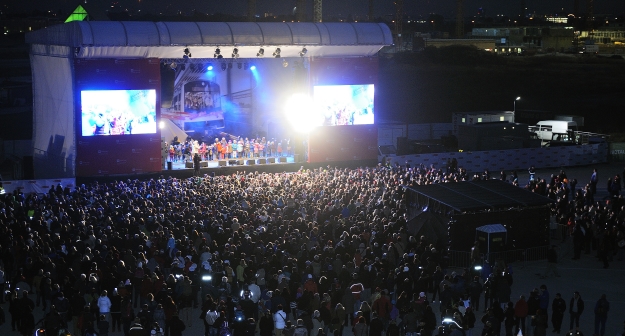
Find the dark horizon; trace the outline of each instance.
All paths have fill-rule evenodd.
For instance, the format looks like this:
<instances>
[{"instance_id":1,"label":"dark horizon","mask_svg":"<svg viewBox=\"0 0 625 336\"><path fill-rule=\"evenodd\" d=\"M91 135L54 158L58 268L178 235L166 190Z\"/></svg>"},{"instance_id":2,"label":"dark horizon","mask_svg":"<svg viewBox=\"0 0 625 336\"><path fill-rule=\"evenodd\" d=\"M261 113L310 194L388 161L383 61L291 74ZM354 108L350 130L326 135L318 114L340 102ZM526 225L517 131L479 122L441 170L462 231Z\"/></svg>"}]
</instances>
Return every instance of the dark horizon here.
<instances>
[{"instance_id":1,"label":"dark horizon","mask_svg":"<svg viewBox=\"0 0 625 336\"><path fill-rule=\"evenodd\" d=\"M117 1L101 0L88 0L87 5L98 7L102 10L108 10L112 8L111 4L116 4L116 10L145 11L152 13L164 13L169 14L179 12L189 15L193 11L209 14L228 14L236 16L245 16L247 12L247 6L248 0L214 1L190 0L183 2L173 2L169 0L121 0ZM523 0L504 1L492 0L464 0L464 16L469 17L477 14L480 7L486 16L506 15L513 18L521 14L521 5ZM2 5L2 12L9 13L23 13L35 10L56 12L61 11L68 14L85 1L67 0L30 0ZM435 13L451 17L455 15L456 7L456 1L443 2L434 0L410 1L404 0L404 12L410 16L426 16L431 13ZM356 0L334 1L326 0L323 4L323 15L329 17L366 16L368 12L368 0ZM532 0L525 0L526 14L537 14L548 15L564 13L571 14L574 10L574 0L554 0L550 1ZM288 15L292 13L297 0L256 0L256 14L261 17L266 13L270 13L274 15ZM625 0L603 0L594 2L594 13L620 15L625 12ZM395 14L395 8L392 0L374 0L374 17L387 17ZM308 17L312 17L312 0L306 0L306 12ZM586 1L581 0L579 6L580 15L586 13Z\"/></svg>"}]
</instances>

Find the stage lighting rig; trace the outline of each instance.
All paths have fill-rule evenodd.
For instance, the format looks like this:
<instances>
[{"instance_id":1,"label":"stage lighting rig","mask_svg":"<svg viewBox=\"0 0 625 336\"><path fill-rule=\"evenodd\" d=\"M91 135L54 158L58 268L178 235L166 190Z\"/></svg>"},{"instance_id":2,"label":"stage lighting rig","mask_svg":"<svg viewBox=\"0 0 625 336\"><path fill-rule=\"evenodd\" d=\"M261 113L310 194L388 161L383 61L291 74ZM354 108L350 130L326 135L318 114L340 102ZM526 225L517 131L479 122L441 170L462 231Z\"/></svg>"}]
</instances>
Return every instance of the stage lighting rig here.
<instances>
[{"instance_id":1,"label":"stage lighting rig","mask_svg":"<svg viewBox=\"0 0 625 336\"><path fill-rule=\"evenodd\" d=\"M224 71L227 69L227 64L224 62L222 62L221 65L221 70Z\"/></svg>"},{"instance_id":2,"label":"stage lighting rig","mask_svg":"<svg viewBox=\"0 0 625 336\"><path fill-rule=\"evenodd\" d=\"M281 50L280 48L275 48L277 49L273 52L272 56L273 54L273 57L278 58L280 58Z\"/></svg>"},{"instance_id":3,"label":"stage lighting rig","mask_svg":"<svg viewBox=\"0 0 625 336\"><path fill-rule=\"evenodd\" d=\"M259 57L263 57L264 55L264 49L262 48L260 48L256 56Z\"/></svg>"},{"instance_id":4,"label":"stage lighting rig","mask_svg":"<svg viewBox=\"0 0 625 336\"><path fill-rule=\"evenodd\" d=\"M307 51L308 50L304 47L299 53L300 58L301 57L304 57L306 55Z\"/></svg>"},{"instance_id":5,"label":"stage lighting rig","mask_svg":"<svg viewBox=\"0 0 625 336\"><path fill-rule=\"evenodd\" d=\"M232 58L236 59L239 58L238 49L239 48L234 48L232 54Z\"/></svg>"},{"instance_id":6,"label":"stage lighting rig","mask_svg":"<svg viewBox=\"0 0 625 336\"><path fill-rule=\"evenodd\" d=\"M243 63L239 62L237 64L238 69L242 69L242 64Z\"/></svg>"},{"instance_id":7,"label":"stage lighting rig","mask_svg":"<svg viewBox=\"0 0 625 336\"><path fill-rule=\"evenodd\" d=\"M173 62L172 61L169 65L170 69L172 70L176 70L177 66L177 63Z\"/></svg>"},{"instance_id":8,"label":"stage lighting rig","mask_svg":"<svg viewBox=\"0 0 625 336\"><path fill-rule=\"evenodd\" d=\"M228 69L232 69L233 67L233 63L231 62L229 63L228 64Z\"/></svg>"},{"instance_id":9,"label":"stage lighting rig","mask_svg":"<svg viewBox=\"0 0 625 336\"><path fill-rule=\"evenodd\" d=\"M207 71L211 71L213 70L213 66L212 63L208 63L207 67Z\"/></svg>"},{"instance_id":10,"label":"stage lighting rig","mask_svg":"<svg viewBox=\"0 0 625 336\"><path fill-rule=\"evenodd\" d=\"M189 48L187 47L186 46L184 50L184 54L183 58L187 59L188 58L192 57L192 55Z\"/></svg>"},{"instance_id":11,"label":"stage lighting rig","mask_svg":"<svg viewBox=\"0 0 625 336\"><path fill-rule=\"evenodd\" d=\"M214 54L214 58L222 59L223 58L223 54L222 56L221 53L220 48L216 48Z\"/></svg>"},{"instance_id":12,"label":"stage lighting rig","mask_svg":"<svg viewBox=\"0 0 625 336\"><path fill-rule=\"evenodd\" d=\"M247 62L246 61L243 65L243 69L247 71L249 68L249 66Z\"/></svg>"}]
</instances>

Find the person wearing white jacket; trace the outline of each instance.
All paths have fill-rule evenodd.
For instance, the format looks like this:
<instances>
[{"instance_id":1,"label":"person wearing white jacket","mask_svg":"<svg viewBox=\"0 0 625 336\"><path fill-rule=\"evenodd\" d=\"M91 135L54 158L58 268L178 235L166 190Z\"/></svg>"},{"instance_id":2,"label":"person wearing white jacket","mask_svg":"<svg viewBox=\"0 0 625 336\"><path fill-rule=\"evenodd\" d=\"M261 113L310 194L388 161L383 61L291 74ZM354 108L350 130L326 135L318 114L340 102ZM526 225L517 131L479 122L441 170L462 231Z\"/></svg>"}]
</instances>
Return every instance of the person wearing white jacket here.
<instances>
[{"instance_id":1,"label":"person wearing white jacket","mask_svg":"<svg viewBox=\"0 0 625 336\"><path fill-rule=\"evenodd\" d=\"M98 297L97 306L98 306L100 315L104 315L108 321L108 317L110 314L111 302L107 295L107 290L103 290L99 298Z\"/></svg>"},{"instance_id":2,"label":"person wearing white jacket","mask_svg":"<svg viewBox=\"0 0 625 336\"><path fill-rule=\"evenodd\" d=\"M275 329L275 335L278 336L282 336L282 333L285 327L287 319L287 314L281 309L283 309L282 305L278 305L276 313L274 313L273 317Z\"/></svg>"}]
</instances>

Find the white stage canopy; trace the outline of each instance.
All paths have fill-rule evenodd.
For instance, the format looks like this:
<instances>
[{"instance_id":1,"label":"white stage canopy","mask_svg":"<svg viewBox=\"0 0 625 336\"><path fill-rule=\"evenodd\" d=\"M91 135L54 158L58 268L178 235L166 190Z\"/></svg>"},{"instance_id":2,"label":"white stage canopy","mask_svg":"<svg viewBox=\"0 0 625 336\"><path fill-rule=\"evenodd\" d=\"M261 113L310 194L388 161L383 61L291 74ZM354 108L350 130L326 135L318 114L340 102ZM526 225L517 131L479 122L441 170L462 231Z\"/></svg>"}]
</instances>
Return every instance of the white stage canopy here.
<instances>
[{"instance_id":1,"label":"white stage canopy","mask_svg":"<svg viewBox=\"0 0 625 336\"><path fill-rule=\"evenodd\" d=\"M302 49L306 48L306 57L373 57L383 46L392 45L392 34L387 25L380 23L315 23L245 22L156 22L108 21L75 21L53 26L27 34L26 41L32 45L32 53L48 55L53 52L59 53L54 46L72 47L67 51L77 58L182 58L187 47L194 58L214 58L215 48L219 47L224 58L231 58L233 50L236 46L240 58L256 58L260 48L264 48L264 57L272 57L277 47L281 50L280 57L299 57Z\"/></svg>"}]
</instances>

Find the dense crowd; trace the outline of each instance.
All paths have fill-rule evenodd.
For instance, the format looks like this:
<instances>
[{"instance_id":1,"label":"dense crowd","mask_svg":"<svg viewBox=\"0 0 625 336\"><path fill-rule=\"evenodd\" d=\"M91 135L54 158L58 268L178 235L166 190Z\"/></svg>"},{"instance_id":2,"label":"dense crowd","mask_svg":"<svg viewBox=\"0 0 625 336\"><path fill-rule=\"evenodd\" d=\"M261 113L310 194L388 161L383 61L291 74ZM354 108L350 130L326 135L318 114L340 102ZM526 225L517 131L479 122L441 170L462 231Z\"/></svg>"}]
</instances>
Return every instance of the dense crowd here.
<instances>
[{"instance_id":1,"label":"dense crowd","mask_svg":"<svg viewBox=\"0 0 625 336\"><path fill-rule=\"evenodd\" d=\"M75 335L108 334L122 331L126 335L179 335L198 318L192 308L199 308L206 335L248 335L305 336L342 335L346 327L357 336L431 335L458 332L471 336L481 296L491 319L483 320L487 336L500 335L495 325L500 308L511 304L510 289L514 280L501 260L491 266L493 276L481 278L471 270L449 273L444 262L444 246L434 246L424 236L416 237L407 231L405 186L488 178L490 174L472 175L452 165L445 170L423 167L379 167L351 169L330 167L289 173L238 173L225 176L119 181L69 187L55 186L45 195L11 193L0 202L0 235L2 271L7 283L11 328L27 336L35 328L34 309L44 309L45 317L41 324L53 332L67 328ZM586 247L607 241L608 232L614 232L613 242L623 233L623 211L586 202L587 196L578 205L579 191L573 191L560 175L553 181L531 180L525 187L553 198L556 221L572 220L574 238L580 226L599 230ZM605 257L622 256L623 248L614 249ZM439 311L432 310L432 301L440 301ZM475 263L479 258L479 245L473 250ZM524 328L520 317L514 316L517 326ZM575 202L566 201L569 194L574 195Z\"/></svg>"}]
</instances>

